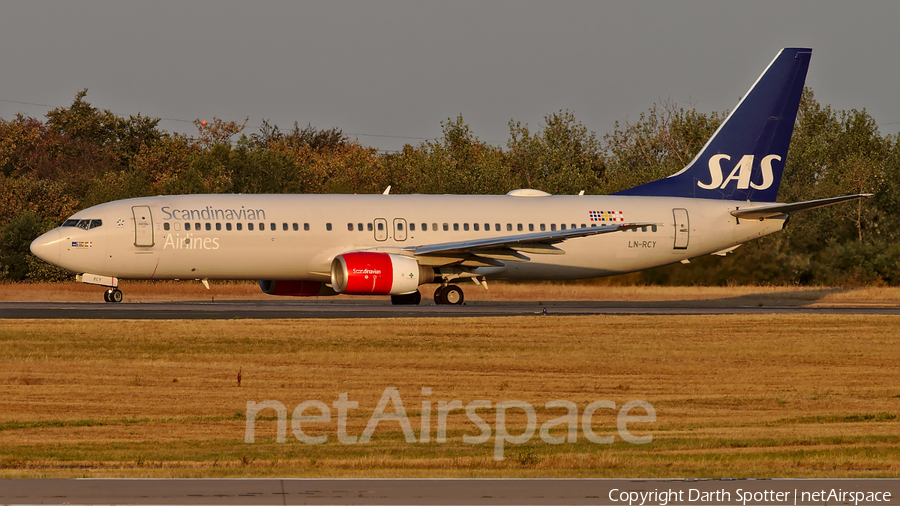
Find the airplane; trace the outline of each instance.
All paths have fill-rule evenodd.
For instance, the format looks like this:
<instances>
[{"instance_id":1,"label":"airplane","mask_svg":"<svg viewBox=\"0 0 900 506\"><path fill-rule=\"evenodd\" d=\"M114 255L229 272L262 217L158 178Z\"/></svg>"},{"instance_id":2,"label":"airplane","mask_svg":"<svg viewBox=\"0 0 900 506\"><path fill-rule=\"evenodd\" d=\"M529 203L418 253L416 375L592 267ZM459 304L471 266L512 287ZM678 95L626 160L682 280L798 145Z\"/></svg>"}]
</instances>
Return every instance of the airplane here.
<instances>
[{"instance_id":1,"label":"airplane","mask_svg":"<svg viewBox=\"0 0 900 506\"><path fill-rule=\"evenodd\" d=\"M535 189L517 189L505 195L402 195L389 193L368 195L212 194L144 197L113 201L80 211L30 244L33 255L76 274L79 281L106 287L105 301L122 302L119 279L198 279L209 289L208 280L258 280L263 293L283 296L390 295L393 304L420 304L422 285L436 283L435 304L462 305L466 297L457 283L468 280L487 288L487 280L569 280L616 275L693 259L705 255L726 255L744 243L781 230L792 213L872 196L859 194L794 203L775 203L811 56L810 48L783 48L689 164L671 176L609 195L552 195Z\"/></svg>"}]
</instances>

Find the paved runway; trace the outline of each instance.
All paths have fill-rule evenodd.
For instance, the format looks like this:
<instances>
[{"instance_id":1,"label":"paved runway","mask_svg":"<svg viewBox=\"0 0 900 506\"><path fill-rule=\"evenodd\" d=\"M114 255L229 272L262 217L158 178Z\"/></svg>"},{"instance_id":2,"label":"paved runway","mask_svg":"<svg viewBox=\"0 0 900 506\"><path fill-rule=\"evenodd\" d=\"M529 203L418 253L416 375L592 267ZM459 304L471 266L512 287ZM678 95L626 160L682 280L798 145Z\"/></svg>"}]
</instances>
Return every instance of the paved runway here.
<instances>
[{"instance_id":1,"label":"paved runway","mask_svg":"<svg viewBox=\"0 0 900 506\"><path fill-rule=\"evenodd\" d=\"M284 505L293 504L334 505L338 504L405 505L513 505L579 505L583 504L626 505L634 498L633 504L655 505L710 504L804 504L876 504L891 505L900 503L900 479L871 480L630 480L608 479L409 479L260 479L156 480L114 479L58 480L0 480L0 504L189 504L193 505L224 504ZM832 495L851 492L864 494L862 500L854 501L854 497ZM636 496L628 494L641 493L654 495ZM868 493L873 494L870 500L864 500ZM659 496L670 491L676 495Z\"/></svg>"},{"instance_id":2,"label":"paved runway","mask_svg":"<svg viewBox=\"0 0 900 506\"><path fill-rule=\"evenodd\" d=\"M855 315L900 315L900 307L857 306L745 306L728 304L720 301L654 302L575 301L571 302L475 302L461 306L440 306L427 303L417 306L393 306L387 301L252 301L135 303L61 303L39 302L0 302L0 319L23 318L50 319L66 318L79 319L237 319L316 318L387 318L410 317L457 317L547 315L711 315L734 314L832 314Z\"/></svg>"}]
</instances>

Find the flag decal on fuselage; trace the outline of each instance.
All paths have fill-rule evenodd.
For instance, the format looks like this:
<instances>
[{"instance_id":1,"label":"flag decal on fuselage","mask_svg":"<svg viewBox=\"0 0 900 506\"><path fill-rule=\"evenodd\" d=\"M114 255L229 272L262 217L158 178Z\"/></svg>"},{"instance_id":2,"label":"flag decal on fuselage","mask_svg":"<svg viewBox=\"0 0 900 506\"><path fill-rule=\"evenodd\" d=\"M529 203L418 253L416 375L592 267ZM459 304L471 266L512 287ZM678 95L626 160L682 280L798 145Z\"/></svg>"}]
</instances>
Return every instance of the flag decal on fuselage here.
<instances>
[{"instance_id":1,"label":"flag decal on fuselage","mask_svg":"<svg viewBox=\"0 0 900 506\"><path fill-rule=\"evenodd\" d=\"M589 211L590 221L595 222L624 222L624 216L622 211Z\"/></svg>"}]
</instances>

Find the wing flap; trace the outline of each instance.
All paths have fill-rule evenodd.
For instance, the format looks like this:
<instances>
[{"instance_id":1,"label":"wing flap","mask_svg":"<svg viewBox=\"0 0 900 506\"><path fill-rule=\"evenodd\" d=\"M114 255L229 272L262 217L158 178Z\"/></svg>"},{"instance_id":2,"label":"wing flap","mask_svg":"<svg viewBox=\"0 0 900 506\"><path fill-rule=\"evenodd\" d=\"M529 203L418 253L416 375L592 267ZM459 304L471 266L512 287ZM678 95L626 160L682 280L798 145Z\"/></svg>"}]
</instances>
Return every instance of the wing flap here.
<instances>
[{"instance_id":1,"label":"wing flap","mask_svg":"<svg viewBox=\"0 0 900 506\"><path fill-rule=\"evenodd\" d=\"M425 256L465 257L469 255L476 255L493 258L501 254L506 257L521 257L515 259L524 260L529 259L517 251L535 254L564 254L561 250L550 245L571 239L628 230L656 224L657 223L636 223L609 225L555 231L531 233L443 243L413 247L406 249L418 257Z\"/></svg>"}]
</instances>

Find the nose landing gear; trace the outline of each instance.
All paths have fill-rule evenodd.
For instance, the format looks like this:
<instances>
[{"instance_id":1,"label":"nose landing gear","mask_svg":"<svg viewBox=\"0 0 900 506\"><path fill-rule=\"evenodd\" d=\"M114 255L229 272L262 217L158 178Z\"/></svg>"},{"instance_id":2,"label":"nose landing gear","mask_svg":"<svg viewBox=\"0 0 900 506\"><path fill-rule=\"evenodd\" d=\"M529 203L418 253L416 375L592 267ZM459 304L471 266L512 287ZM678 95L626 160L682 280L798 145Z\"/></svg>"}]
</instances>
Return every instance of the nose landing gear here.
<instances>
[{"instance_id":1,"label":"nose landing gear","mask_svg":"<svg viewBox=\"0 0 900 506\"><path fill-rule=\"evenodd\" d=\"M106 287L106 291L104 293L104 302L119 303L123 300L123 292L117 288L119 279L112 276L99 275L86 273L76 275L76 281L87 284L98 285Z\"/></svg>"},{"instance_id":2,"label":"nose landing gear","mask_svg":"<svg viewBox=\"0 0 900 506\"><path fill-rule=\"evenodd\" d=\"M123 292L117 288L110 288L104 292L104 298L105 302L120 303L123 299Z\"/></svg>"}]
</instances>

